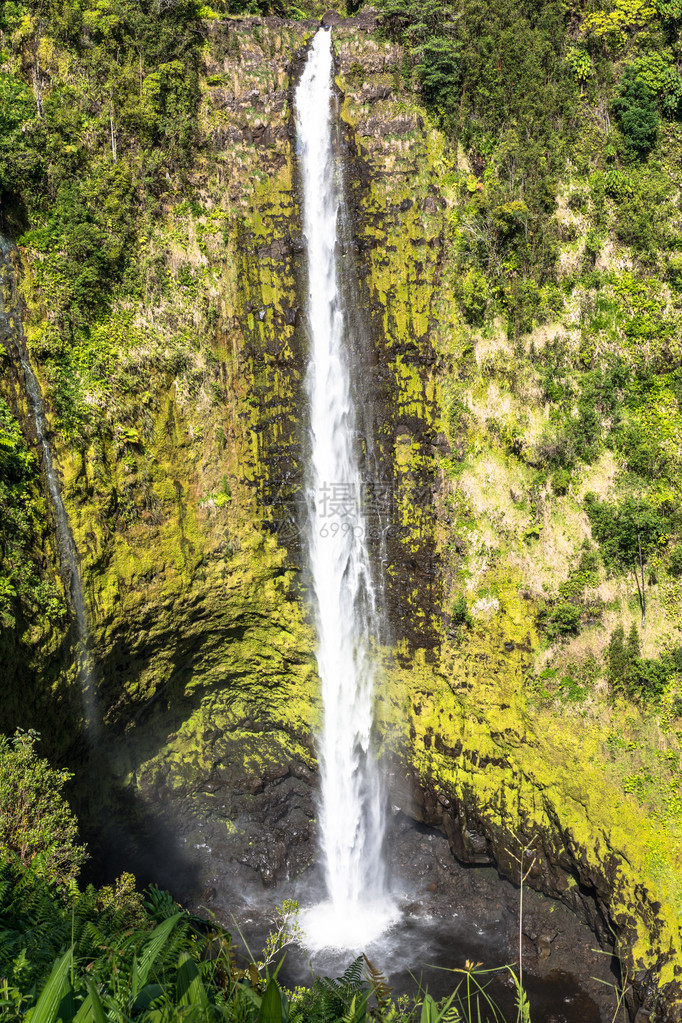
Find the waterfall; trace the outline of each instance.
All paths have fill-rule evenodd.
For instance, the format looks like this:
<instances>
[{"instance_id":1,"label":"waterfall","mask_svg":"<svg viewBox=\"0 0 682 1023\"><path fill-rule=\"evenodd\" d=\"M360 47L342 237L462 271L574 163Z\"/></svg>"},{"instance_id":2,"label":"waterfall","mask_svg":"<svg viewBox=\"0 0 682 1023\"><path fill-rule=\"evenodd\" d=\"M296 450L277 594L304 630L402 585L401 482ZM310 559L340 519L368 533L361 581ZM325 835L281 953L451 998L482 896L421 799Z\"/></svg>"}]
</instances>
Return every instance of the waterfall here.
<instances>
[{"instance_id":1,"label":"waterfall","mask_svg":"<svg viewBox=\"0 0 682 1023\"><path fill-rule=\"evenodd\" d=\"M338 257L338 225L343 196L341 168L334 155L333 62L330 31L322 29L315 35L295 97L296 128L303 188L308 284L306 308L310 347L307 383L310 412L310 466L307 484L308 527L307 542L317 635L317 661L321 681L324 719L317 746L321 775L320 828L328 901L306 912L303 925L310 946L356 947L370 941L386 927L393 911L386 896L382 849L384 833L384 795L372 745L373 692L376 669L373 646L379 634L379 612L366 541L362 502L363 489L356 447L356 424L351 392L351 368L346 348L346 330Z\"/></svg>"},{"instance_id":2,"label":"waterfall","mask_svg":"<svg viewBox=\"0 0 682 1023\"><path fill-rule=\"evenodd\" d=\"M69 579L70 603L73 611L76 643L79 649L79 672L86 729L89 740L94 743L98 736L98 720L96 712L94 689L94 675L89 648L90 634L84 596L79 573L77 553L61 494L51 449L48 439L48 428L40 386L29 361L20 319L5 307L2 288L0 285L0 336L5 335L12 343L22 366L29 403L35 427L36 437L42 453L42 462L48 495L52 509L60 562L64 575ZM12 247L4 238L0 237L0 252L3 268L10 268L10 255Z\"/></svg>"}]
</instances>

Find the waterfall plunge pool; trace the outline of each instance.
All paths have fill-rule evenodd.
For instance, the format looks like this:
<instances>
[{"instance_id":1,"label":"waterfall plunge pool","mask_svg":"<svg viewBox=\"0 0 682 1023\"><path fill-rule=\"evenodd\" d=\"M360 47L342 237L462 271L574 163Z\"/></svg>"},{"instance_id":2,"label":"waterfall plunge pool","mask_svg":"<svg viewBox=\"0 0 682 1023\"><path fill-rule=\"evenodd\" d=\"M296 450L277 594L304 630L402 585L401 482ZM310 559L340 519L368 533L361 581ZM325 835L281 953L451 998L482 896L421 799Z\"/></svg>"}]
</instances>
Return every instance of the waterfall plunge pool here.
<instances>
[{"instance_id":1,"label":"waterfall plunge pool","mask_svg":"<svg viewBox=\"0 0 682 1023\"><path fill-rule=\"evenodd\" d=\"M388 866L394 881L390 893L396 913L393 921L378 938L366 930L362 914L350 917L341 938L344 948L323 947L323 935L314 934L314 943L292 944L285 951L279 975L282 984L290 989L311 984L313 976L339 977L358 955L364 954L386 975L394 995L415 994L421 986L438 999L452 992L467 962L480 963L480 970L497 971L488 975L490 995L508 1020L515 1020L514 989L506 963L518 972L519 888L500 878L495 868L462 866L452 856L445 836L398 813L388 825ZM600 949L596 936L561 903L525 887L522 934L524 985L530 1000L532 1023L611 1023L617 1006L615 963L608 951ZM241 905L232 904L234 941L246 944L257 959L273 925L275 909L285 898L298 900L303 927L311 906L315 913L326 892L320 865L305 869L297 879L266 890L256 881L249 887L240 882ZM326 932L329 944L335 939L332 931Z\"/></svg>"}]
</instances>

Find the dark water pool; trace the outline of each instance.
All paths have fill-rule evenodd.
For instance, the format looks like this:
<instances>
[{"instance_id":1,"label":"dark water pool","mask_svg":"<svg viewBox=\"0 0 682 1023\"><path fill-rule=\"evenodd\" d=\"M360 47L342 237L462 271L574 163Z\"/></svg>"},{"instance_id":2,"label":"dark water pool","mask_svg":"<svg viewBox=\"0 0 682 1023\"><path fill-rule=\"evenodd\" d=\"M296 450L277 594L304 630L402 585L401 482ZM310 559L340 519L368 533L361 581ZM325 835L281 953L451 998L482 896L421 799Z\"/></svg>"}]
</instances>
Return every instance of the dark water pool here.
<instances>
[{"instance_id":1,"label":"dark water pool","mask_svg":"<svg viewBox=\"0 0 682 1023\"><path fill-rule=\"evenodd\" d=\"M359 933L356 950L311 952L294 945L287 948L279 977L287 987L310 984L314 975L338 977L362 951L386 976L395 995L428 990L436 999L449 995L460 981L461 992L467 987L461 972L469 961L480 965L476 977L507 1020L516 1021L515 988L508 964L518 976L519 946L519 890L501 879L494 869L462 867L454 861L444 836L406 822L392 835L391 852L394 895L401 910L399 921L376 942L364 945ZM611 1023L617 1005L612 956L598 947L596 936L561 903L525 889L522 941L524 986L530 1002L532 1023ZM286 898L296 898L303 907L322 899L325 891L318 871L305 871L295 884L282 886L267 893L267 905L252 892L236 922L256 959L272 924L272 908ZM481 996L481 1019L495 1019Z\"/></svg>"}]
</instances>

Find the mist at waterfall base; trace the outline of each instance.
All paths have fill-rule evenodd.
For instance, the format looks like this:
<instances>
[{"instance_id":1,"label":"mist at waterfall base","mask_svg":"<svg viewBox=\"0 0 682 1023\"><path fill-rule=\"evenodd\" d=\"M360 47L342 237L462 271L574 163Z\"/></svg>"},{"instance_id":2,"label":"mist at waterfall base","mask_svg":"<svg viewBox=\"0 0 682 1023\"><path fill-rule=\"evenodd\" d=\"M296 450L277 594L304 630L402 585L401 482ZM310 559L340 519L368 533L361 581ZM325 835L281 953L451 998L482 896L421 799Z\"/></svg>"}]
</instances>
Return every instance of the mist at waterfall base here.
<instances>
[{"instance_id":1,"label":"mist at waterfall base","mask_svg":"<svg viewBox=\"0 0 682 1023\"><path fill-rule=\"evenodd\" d=\"M397 917L397 909L387 893L382 848L384 835L385 795L372 744L373 697L376 668L372 648L380 636L380 613L365 536L365 525L360 507L353 509L336 530L329 529L320 495L330 484L347 494L360 494L362 484L356 448L356 426L346 339L345 314L337 264L339 210L344 198L340 164L334 155L333 86L333 58L330 32L322 28L313 39L295 97L296 128L303 197L303 217L308 283L306 306L310 353L306 384L310 411L310 455L307 485L307 548L317 639L317 658L323 705L323 726L317 740L321 782L320 811L320 840L328 898L304 911L302 924L308 949L349 948L375 940Z\"/></svg>"},{"instance_id":2,"label":"mist at waterfall base","mask_svg":"<svg viewBox=\"0 0 682 1023\"><path fill-rule=\"evenodd\" d=\"M514 987L506 963L518 968L519 888L501 879L493 867L464 867L453 858L446 838L440 831L420 825L393 808L387 822L387 863L392 901L400 909L400 917L373 941L365 940L358 922L355 946L344 950L328 948L314 950L293 943L284 950L278 978L289 989L311 984L315 977L339 978L357 956L365 953L374 966L383 972L394 995L415 996L420 986L437 998L449 996L457 984L468 960L488 971L489 993L508 1021L516 1019ZM524 986L530 1001L532 1023L606 1023L612 1019L615 1005L609 985L615 982L609 957L596 948L596 936L557 901L528 889L524 890ZM238 893L244 900L238 908L232 896L234 942L246 944L257 959L274 924L275 909L285 899L298 899L302 905L325 894L324 873L319 864L305 870L299 877L265 890L258 884L242 884ZM532 949L529 935L551 937L551 956L541 961Z\"/></svg>"}]
</instances>

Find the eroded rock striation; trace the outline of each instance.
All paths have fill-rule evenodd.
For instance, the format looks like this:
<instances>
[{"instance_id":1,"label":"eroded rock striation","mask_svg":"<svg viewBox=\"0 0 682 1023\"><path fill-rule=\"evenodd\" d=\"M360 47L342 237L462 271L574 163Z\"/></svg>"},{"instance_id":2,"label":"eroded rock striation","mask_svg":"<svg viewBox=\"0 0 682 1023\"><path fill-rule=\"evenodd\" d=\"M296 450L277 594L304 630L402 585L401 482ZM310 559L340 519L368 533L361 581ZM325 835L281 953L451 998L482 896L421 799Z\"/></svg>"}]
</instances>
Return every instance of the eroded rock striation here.
<instances>
[{"instance_id":1,"label":"eroded rock striation","mask_svg":"<svg viewBox=\"0 0 682 1023\"><path fill-rule=\"evenodd\" d=\"M207 31L202 113L203 144L192 173L193 204L169 205L147 241L150 266L163 266L169 284L158 290L151 280L112 380L103 426L85 437L52 436L80 566L98 664L101 749L89 751L75 723L77 682L68 635L21 639L33 653L25 665L15 650L9 663L17 686L38 670L67 698L53 742L64 756L88 766L78 796L99 847L119 846L153 876L155 842L163 832L169 854L168 884L209 906L216 886L229 882L231 861L267 885L293 875L315 854L313 735L319 719L319 702L300 553L304 443L301 429L306 341L301 299L303 254L291 92L314 23L252 17L210 22ZM538 648L536 601L511 559L480 574L479 612L466 630L458 630L451 607L461 560L443 473L457 461L460 440L446 380L459 369L451 246L457 197L447 183L454 170L441 137L401 75L401 50L376 38L372 15L335 23L338 98L348 202L343 254L358 281L352 335L363 370L360 394L363 457L376 485L374 556L383 560L391 632L379 695L379 719L394 782L394 799L414 818L443 829L455 857L466 863L494 863L504 875L519 879L521 849L532 863L529 883L581 913L605 943L615 939L634 991L632 1004L653 1008L659 1021L681 1019L682 946L677 905L680 852L609 776L600 760L601 725L587 719L577 728L534 703L524 684ZM20 251L4 268L6 281L20 280L24 298L14 297L39 372L39 327L47 315L32 285L30 253ZM31 434L17 376L2 388ZM21 724L45 728L43 702L33 698ZM18 721L16 703L6 711L6 728ZM184 338L171 351L165 341L171 335Z\"/></svg>"}]
</instances>

